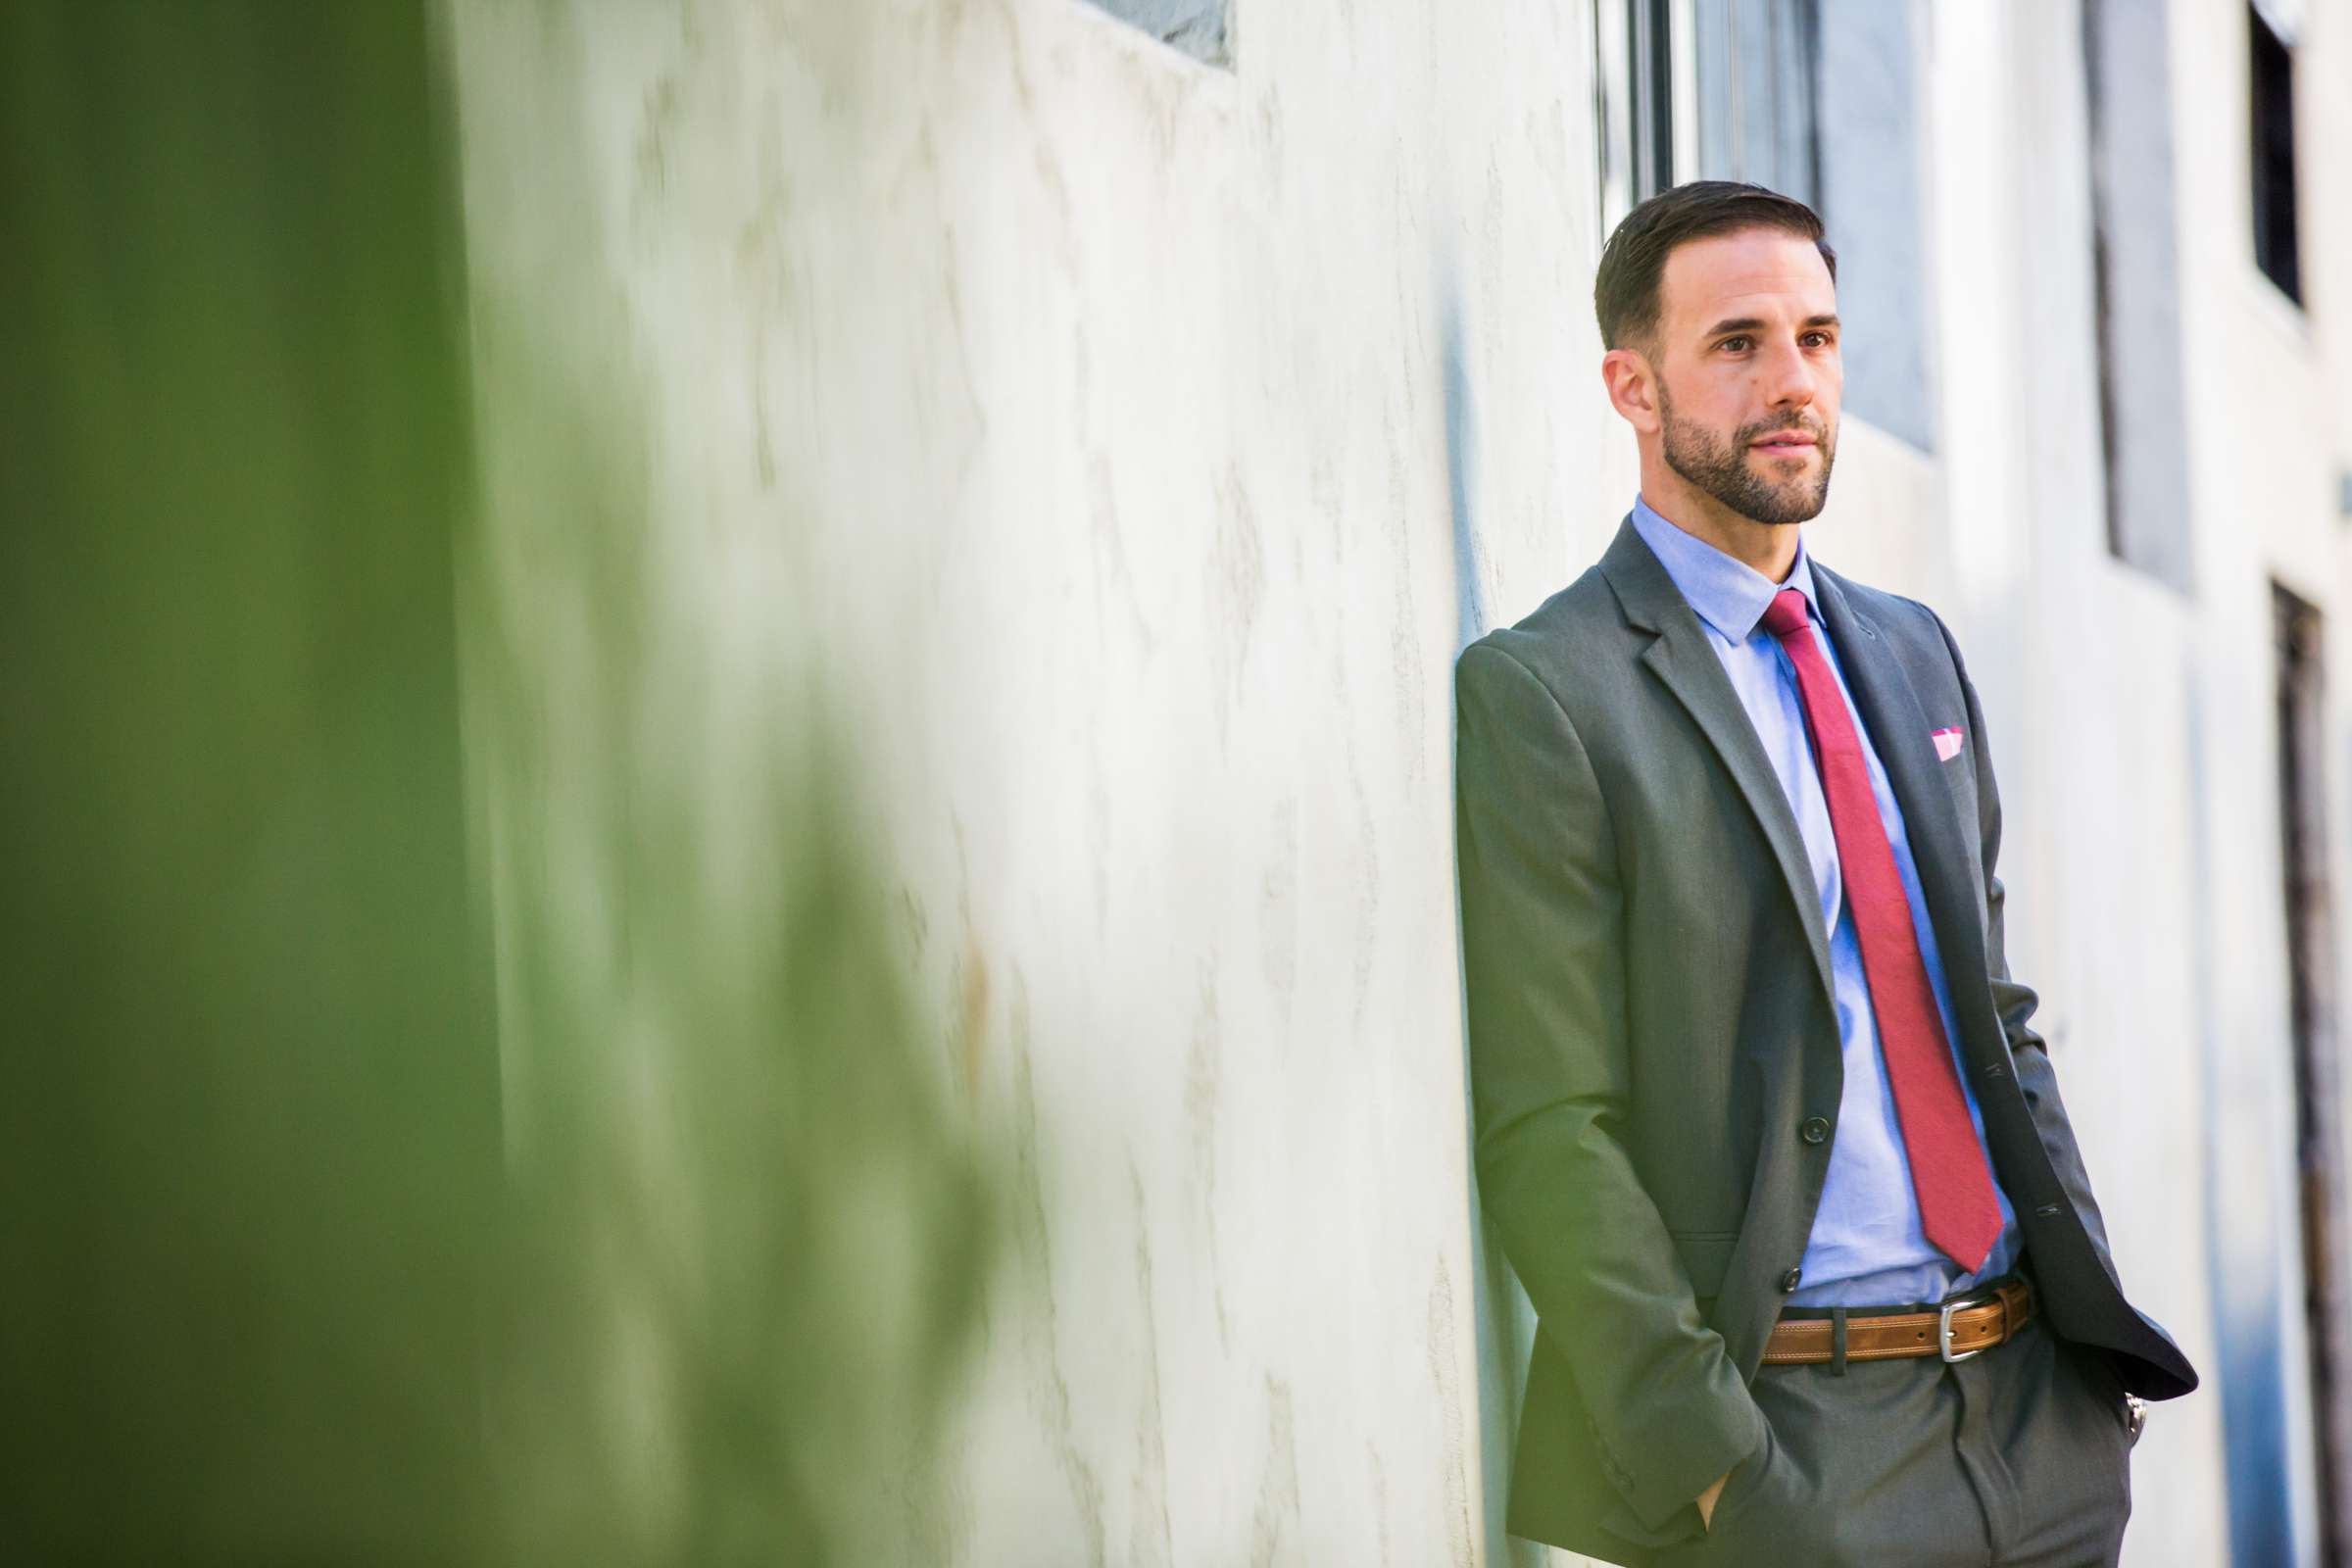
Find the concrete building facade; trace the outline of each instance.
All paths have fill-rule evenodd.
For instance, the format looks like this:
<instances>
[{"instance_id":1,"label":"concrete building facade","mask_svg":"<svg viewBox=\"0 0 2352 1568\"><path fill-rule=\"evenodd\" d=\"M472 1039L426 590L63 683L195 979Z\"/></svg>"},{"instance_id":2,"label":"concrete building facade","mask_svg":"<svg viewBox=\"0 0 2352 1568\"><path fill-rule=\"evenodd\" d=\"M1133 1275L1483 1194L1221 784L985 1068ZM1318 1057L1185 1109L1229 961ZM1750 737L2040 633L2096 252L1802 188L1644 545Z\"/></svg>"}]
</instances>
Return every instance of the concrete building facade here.
<instances>
[{"instance_id":1,"label":"concrete building facade","mask_svg":"<svg viewBox=\"0 0 2352 1568\"><path fill-rule=\"evenodd\" d=\"M481 520L465 571L468 768L497 925L602 952L618 890L591 849L630 798L624 749L685 803L677 844L719 869L763 833L760 761L818 701L843 721L911 962L942 1020L941 1082L1015 1150L1012 1241L934 1487L875 1522L869 1560L983 1564L1470 1563L1542 1559L1501 1533L1501 1487L1531 1322L1479 1222L1471 1167L1453 881L1450 667L1467 640L1523 614L1595 558L1635 493L1634 445L1602 397L1590 280L1607 226L1642 187L1743 159L1812 184L1840 251L1850 394L1832 501L1807 539L1838 570L1932 603L1958 634L1997 744L2012 968L2032 985L2128 1285L2207 1374L2198 1396L2155 1409L2135 1456L2134 1564L2312 1563L2342 1509L2340 1260L2348 1238L2332 1008L2350 922L2327 916L2352 883L2352 7L2339 0L1972 0L1768 5L1716 0L1260 0L1126 9L1075 0L678 0L666 6L449 2L442 32L461 148ZM511 1158L527 1140L540 1043L502 1027ZM2285 117L2261 118L2268 49L2289 61ZM659 1087L660 1059L599 1080L615 1102ZM661 1491L616 1440L611 1482ZM628 698L614 702L616 625L628 627ZM2275 274L2283 220L2299 301Z\"/></svg>"}]
</instances>

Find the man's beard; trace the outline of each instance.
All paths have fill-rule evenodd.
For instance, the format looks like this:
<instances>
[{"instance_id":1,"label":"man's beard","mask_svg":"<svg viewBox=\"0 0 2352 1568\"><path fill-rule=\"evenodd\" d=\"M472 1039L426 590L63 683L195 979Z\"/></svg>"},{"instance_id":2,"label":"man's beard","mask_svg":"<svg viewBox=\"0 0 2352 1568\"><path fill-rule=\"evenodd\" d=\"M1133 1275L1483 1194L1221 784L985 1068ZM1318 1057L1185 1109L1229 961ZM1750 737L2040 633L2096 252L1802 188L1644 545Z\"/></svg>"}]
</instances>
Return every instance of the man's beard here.
<instances>
[{"instance_id":1,"label":"man's beard","mask_svg":"<svg viewBox=\"0 0 2352 1568\"><path fill-rule=\"evenodd\" d=\"M1785 416L1741 426L1727 445L1701 424L1677 420L1662 379L1658 384L1665 464L1674 471L1738 514L1766 524L1794 524L1813 518L1824 509L1834 459L1835 435L1817 416L1809 414L1792 420ZM1819 472L1809 480L1802 475L1777 482L1758 475L1746 461L1749 443L1789 429L1798 425L1816 438L1821 458Z\"/></svg>"}]
</instances>

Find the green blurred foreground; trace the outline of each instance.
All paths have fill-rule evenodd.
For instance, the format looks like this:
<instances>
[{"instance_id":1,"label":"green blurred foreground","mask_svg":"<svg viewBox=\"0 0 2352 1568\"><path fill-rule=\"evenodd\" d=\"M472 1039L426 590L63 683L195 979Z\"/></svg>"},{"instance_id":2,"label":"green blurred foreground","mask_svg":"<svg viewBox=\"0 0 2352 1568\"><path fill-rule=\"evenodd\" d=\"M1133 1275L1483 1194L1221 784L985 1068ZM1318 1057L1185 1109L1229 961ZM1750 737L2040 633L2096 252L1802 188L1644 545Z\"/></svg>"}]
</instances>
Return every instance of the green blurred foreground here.
<instances>
[{"instance_id":1,"label":"green blurred foreground","mask_svg":"<svg viewBox=\"0 0 2352 1568\"><path fill-rule=\"evenodd\" d=\"M996 1236L995 1172L943 1102L928 1029L875 905L880 876L811 701L778 700L772 732L747 737L656 662L633 549L631 433L550 382L546 428L598 510L537 557L584 644L548 643L513 573L486 569L492 520L471 518L463 274L449 134L425 12L414 6L14 3L0 9L0 279L12 320L0 366L0 710L7 1199L0 1210L0 1389L10 1415L0 1560L856 1562L871 1521L932 1507L934 1443L957 1383Z\"/></svg>"}]
</instances>

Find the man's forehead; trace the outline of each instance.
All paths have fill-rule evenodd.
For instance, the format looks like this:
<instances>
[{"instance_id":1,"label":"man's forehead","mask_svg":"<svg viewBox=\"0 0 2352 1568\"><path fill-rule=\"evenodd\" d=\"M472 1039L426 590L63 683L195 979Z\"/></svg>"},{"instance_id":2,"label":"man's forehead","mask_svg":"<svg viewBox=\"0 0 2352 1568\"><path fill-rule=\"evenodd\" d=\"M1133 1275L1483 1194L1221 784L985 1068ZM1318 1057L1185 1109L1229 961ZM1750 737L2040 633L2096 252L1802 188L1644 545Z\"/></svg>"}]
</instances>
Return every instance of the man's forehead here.
<instances>
[{"instance_id":1,"label":"man's forehead","mask_svg":"<svg viewBox=\"0 0 2352 1568\"><path fill-rule=\"evenodd\" d=\"M1662 305L1667 318L1684 324L1699 317L1709 320L1724 318L1800 318L1836 313L1835 285L1815 245L1800 235L1770 229L1752 229L1687 242L1669 254L1661 281Z\"/></svg>"}]
</instances>

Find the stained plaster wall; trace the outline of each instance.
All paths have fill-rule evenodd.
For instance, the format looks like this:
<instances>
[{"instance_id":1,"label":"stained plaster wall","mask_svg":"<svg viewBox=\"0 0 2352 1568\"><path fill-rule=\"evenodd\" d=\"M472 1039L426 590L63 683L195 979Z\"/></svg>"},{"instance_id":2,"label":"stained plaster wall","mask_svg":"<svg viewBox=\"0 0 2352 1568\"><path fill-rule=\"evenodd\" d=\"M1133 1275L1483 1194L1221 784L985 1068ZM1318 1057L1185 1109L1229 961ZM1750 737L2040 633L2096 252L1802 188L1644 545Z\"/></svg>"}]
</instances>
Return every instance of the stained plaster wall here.
<instances>
[{"instance_id":1,"label":"stained plaster wall","mask_svg":"<svg viewBox=\"0 0 2352 1568\"><path fill-rule=\"evenodd\" d=\"M2346 467L2348 336L2345 187L2330 174L2348 144L2342 102L2352 60L2352 17L2341 4L2306 4L2296 60L2304 304L2295 308L2252 264L2245 133L2246 27L2243 8L2202 0L2172 9L2182 186L2195 194L2181 221L2189 481L2196 519L2198 593L2188 611L2196 730L2191 736L2207 779L2200 823L2212 869L2196 912L2215 934L2205 965L2207 1092L2195 1102L2213 1112L2213 1298L2223 1364L2255 1381L2264 1370L2249 1361L2266 1333L2275 1337L2286 1446L2289 1537L2296 1561L2318 1561L2307 1380L2278 808L2269 585L2281 582L2323 611L2329 716L2322 762L2331 879L2340 912L2347 890L2347 677L2345 550L2335 476ZM2252 1434L2226 1432L2234 1452Z\"/></svg>"},{"instance_id":2,"label":"stained plaster wall","mask_svg":"<svg viewBox=\"0 0 2352 1568\"><path fill-rule=\"evenodd\" d=\"M918 5L452 6L449 33L462 135L484 487L481 591L504 611L496 679L549 725L519 758L485 710L485 811L535 822L535 790L564 799L495 870L508 913L590 936L627 895L579 870L599 823L629 809L612 748L655 752L699 801L688 848L720 860L761 829L747 760L791 723L810 680L847 719L874 825L893 848L905 940L944 1022L943 1078L1015 1147L1011 1261L991 1303L943 1494L876 1525L876 1557L975 1562L1494 1561L1512 1333L1472 1238L1450 834L1450 657L1497 602L1523 609L1562 579L1600 524L1571 525L1566 497L1630 492L1631 462L1589 392L1593 205L1587 39L1572 8L1291 5L1236 16L1234 72L1205 68L1071 0ZM537 1054L561 1044L510 1034L511 1120L526 1150ZM609 1070L614 1099L660 1091L660 1058ZM620 671L601 647L618 622L636 650Z\"/></svg>"},{"instance_id":3,"label":"stained plaster wall","mask_svg":"<svg viewBox=\"0 0 2352 1568\"><path fill-rule=\"evenodd\" d=\"M620 743L673 754L699 793L694 850L723 865L763 804L734 763L798 721L812 682L849 720L872 822L894 848L905 944L942 1019L944 1082L1013 1147L1017 1217L940 1495L876 1524L877 1551L957 1562L1502 1561L1501 1470L1527 1324L1476 1231L1468 1179L1449 819L1449 660L1470 635L1523 613L1598 554L1634 487L1633 448L1599 397L1588 290L1596 245L1589 15L1580 6L1235 5L1231 72L1201 67L1072 0L449 9L462 130L485 492L481 591L511 612L490 664L545 713L596 710L600 627L617 613L650 651L633 705L612 724L564 726L476 778L490 816L551 779L595 778ZM2344 566L2319 490L2342 402L2290 341L2244 255L2228 4L2174 7L2181 256L2198 591L2182 597L2107 557L2099 466L2079 13L2070 4L1925 7L1919 116L1936 456L1851 419L1814 549L1834 565L1933 603L1955 627L1984 701L2005 795L2011 963L2044 994L2042 1019L2133 1296L2216 1374L2216 1267L2263 1265L2292 1351L2292 1190L2277 1152L2287 1096L2266 571L2332 607ZM2227 1553L2219 1399L2163 1408L2138 1451L2132 1563L2215 1563ZM496 897L567 930L618 895L565 870L564 837L624 807L588 787L530 859L498 862ZM512 1030L510 1120L526 1146L535 1043Z\"/></svg>"}]
</instances>

